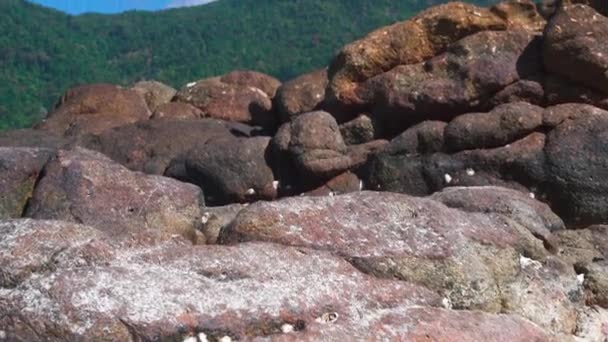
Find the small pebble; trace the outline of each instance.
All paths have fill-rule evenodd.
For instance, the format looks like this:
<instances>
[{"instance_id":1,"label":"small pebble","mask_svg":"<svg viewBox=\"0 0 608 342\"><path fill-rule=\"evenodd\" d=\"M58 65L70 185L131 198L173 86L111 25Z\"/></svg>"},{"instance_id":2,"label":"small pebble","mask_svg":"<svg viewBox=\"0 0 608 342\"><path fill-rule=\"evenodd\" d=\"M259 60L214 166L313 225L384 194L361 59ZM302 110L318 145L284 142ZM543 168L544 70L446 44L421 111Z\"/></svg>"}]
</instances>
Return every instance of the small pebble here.
<instances>
[{"instance_id":1,"label":"small pebble","mask_svg":"<svg viewBox=\"0 0 608 342\"><path fill-rule=\"evenodd\" d=\"M294 326L290 324L283 324L281 327L281 331L284 333L290 333L294 331Z\"/></svg>"},{"instance_id":2,"label":"small pebble","mask_svg":"<svg viewBox=\"0 0 608 342\"><path fill-rule=\"evenodd\" d=\"M447 174L446 175L445 173L444 178L446 184L450 184L451 183L453 179L452 179L451 175Z\"/></svg>"}]
</instances>

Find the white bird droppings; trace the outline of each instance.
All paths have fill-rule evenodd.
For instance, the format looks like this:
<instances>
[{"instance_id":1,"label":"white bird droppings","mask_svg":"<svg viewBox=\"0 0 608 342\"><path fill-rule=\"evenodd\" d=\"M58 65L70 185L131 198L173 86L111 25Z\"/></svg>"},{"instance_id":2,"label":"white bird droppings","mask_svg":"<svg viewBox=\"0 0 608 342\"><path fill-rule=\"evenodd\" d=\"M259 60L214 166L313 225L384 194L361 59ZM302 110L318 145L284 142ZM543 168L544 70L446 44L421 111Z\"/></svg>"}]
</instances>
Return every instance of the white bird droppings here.
<instances>
[{"instance_id":1,"label":"white bird droppings","mask_svg":"<svg viewBox=\"0 0 608 342\"><path fill-rule=\"evenodd\" d=\"M5 331L1 330L0 331L0 339L3 340L7 338L7 335Z\"/></svg>"},{"instance_id":2,"label":"white bird droppings","mask_svg":"<svg viewBox=\"0 0 608 342\"><path fill-rule=\"evenodd\" d=\"M444 179L446 184L450 184L452 182L453 178L451 177L452 176L446 173L444 176Z\"/></svg>"},{"instance_id":3,"label":"white bird droppings","mask_svg":"<svg viewBox=\"0 0 608 342\"><path fill-rule=\"evenodd\" d=\"M467 168L469 169L466 169L466 174L469 176L474 176L475 174L475 170L471 168Z\"/></svg>"},{"instance_id":4,"label":"white bird droppings","mask_svg":"<svg viewBox=\"0 0 608 342\"><path fill-rule=\"evenodd\" d=\"M276 180L272 182L273 189L276 190L279 188L279 183L280 185L279 181Z\"/></svg>"},{"instance_id":5,"label":"white bird droppings","mask_svg":"<svg viewBox=\"0 0 608 342\"><path fill-rule=\"evenodd\" d=\"M208 212L206 212L202 215L201 220L201 222L204 224L206 224L209 220L211 216L212 215Z\"/></svg>"},{"instance_id":6,"label":"white bird droppings","mask_svg":"<svg viewBox=\"0 0 608 342\"><path fill-rule=\"evenodd\" d=\"M253 195L255 194L255 190L253 188L249 188L246 192L247 195Z\"/></svg>"},{"instance_id":7,"label":"white bird droppings","mask_svg":"<svg viewBox=\"0 0 608 342\"><path fill-rule=\"evenodd\" d=\"M530 192L529 195L530 198L535 199L536 197L534 193L532 192Z\"/></svg>"},{"instance_id":8,"label":"white bird droppings","mask_svg":"<svg viewBox=\"0 0 608 342\"><path fill-rule=\"evenodd\" d=\"M332 323L336 322L337 321L339 316L337 312L328 312L326 313L325 313L320 317L316 319L316 321L323 324Z\"/></svg>"},{"instance_id":9,"label":"white bird droppings","mask_svg":"<svg viewBox=\"0 0 608 342\"><path fill-rule=\"evenodd\" d=\"M362 191L363 189L363 182L361 179L359 182L359 191Z\"/></svg>"},{"instance_id":10,"label":"white bird droppings","mask_svg":"<svg viewBox=\"0 0 608 342\"><path fill-rule=\"evenodd\" d=\"M182 341L185 342L198 342L196 337L191 336L186 338Z\"/></svg>"},{"instance_id":11,"label":"white bird droppings","mask_svg":"<svg viewBox=\"0 0 608 342\"><path fill-rule=\"evenodd\" d=\"M535 269L539 269L542 268L542 263L536 260L534 260L530 258L528 258L522 255L520 255L520 266L523 268L531 267Z\"/></svg>"},{"instance_id":12,"label":"white bird droppings","mask_svg":"<svg viewBox=\"0 0 608 342\"><path fill-rule=\"evenodd\" d=\"M582 286L584 282L585 278L585 275L583 274L578 274L577 277L577 282L579 286Z\"/></svg>"},{"instance_id":13,"label":"white bird droppings","mask_svg":"<svg viewBox=\"0 0 608 342\"><path fill-rule=\"evenodd\" d=\"M284 333L290 333L294 331L294 326L290 324L283 324L281 327L281 331Z\"/></svg>"},{"instance_id":14,"label":"white bird droppings","mask_svg":"<svg viewBox=\"0 0 608 342\"><path fill-rule=\"evenodd\" d=\"M199 342L209 342L207 338L207 335L206 334L201 332L201 333L198 334L198 336Z\"/></svg>"},{"instance_id":15,"label":"white bird droppings","mask_svg":"<svg viewBox=\"0 0 608 342\"><path fill-rule=\"evenodd\" d=\"M448 309L452 309L452 304L449 298L445 297L443 297L441 303L443 308Z\"/></svg>"},{"instance_id":16,"label":"white bird droppings","mask_svg":"<svg viewBox=\"0 0 608 342\"><path fill-rule=\"evenodd\" d=\"M223 337L218 341L221 342L232 342L232 338L229 336L225 336Z\"/></svg>"},{"instance_id":17,"label":"white bird droppings","mask_svg":"<svg viewBox=\"0 0 608 342\"><path fill-rule=\"evenodd\" d=\"M190 88L196 85L196 82L190 82L192 83L188 83L187 86L189 88Z\"/></svg>"}]
</instances>

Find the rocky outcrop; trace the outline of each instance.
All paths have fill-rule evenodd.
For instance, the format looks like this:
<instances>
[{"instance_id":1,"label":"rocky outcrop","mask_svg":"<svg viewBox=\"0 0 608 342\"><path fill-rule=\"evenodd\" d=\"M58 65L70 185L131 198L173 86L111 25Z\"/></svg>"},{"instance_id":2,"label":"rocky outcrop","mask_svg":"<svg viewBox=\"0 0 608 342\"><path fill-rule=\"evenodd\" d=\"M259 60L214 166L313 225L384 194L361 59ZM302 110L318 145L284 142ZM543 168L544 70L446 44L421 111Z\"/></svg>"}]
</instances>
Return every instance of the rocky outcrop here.
<instances>
[{"instance_id":1,"label":"rocky outcrop","mask_svg":"<svg viewBox=\"0 0 608 342\"><path fill-rule=\"evenodd\" d=\"M158 107L171 101L175 95L177 91L171 87L157 81L141 81L134 84L131 89L135 91L143 97L151 111L155 111Z\"/></svg>"},{"instance_id":2,"label":"rocky outcrop","mask_svg":"<svg viewBox=\"0 0 608 342\"><path fill-rule=\"evenodd\" d=\"M147 230L164 232L167 236L178 233L194 242L204 242L204 236L199 232L201 215L200 210L202 193L197 187L160 176L146 176L140 173L132 172L99 153L79 148L70 151L62 150L44 168L43 175L37 185L25 213L26 218L60 220L86 224L117 236L134 232Z\"/></svg>"},{"instance_id":3,"label":"rocky outcrop","mask_svg":"<svg viewBox=\"0 0 608 342\"><path fill-rule=\"evenodd\" d=\"M151 119L181 119L188 120L201 118L205 117L204 112L197 108L189 104L180 102L172 102L160 105L159 105L152 114Z\"/></svg>"},{"instance_id":4,"label":"rocky outcrop","mask_svg":"<svg viewBox=\"0 0 608 342\"><path fill-rule=\"evenodd\" d=\"M271 128L275 128L278 121L272 107L273 87L267 76L256 74L230 74L220 77L206 79L190 83L178 91L174 100L190 104L202 111L205 117L239 122ZM269 94L257 86L264 87Z\"/></svg>"},{"instance_id":5,"label":"rocky outcrop","mask_svg":"<svg viewBox=\"0 0 608 342\"><path fill-rule=\"evenodd\" d=\"M286 122L290 121L300 114L313 111L317 109L323 101L325 97L325 92L328 82L326 69L322 69L311 73L300 76L281 85L277 91L275 103L282 122Z\"/></svg>"},{"instance_id":6,"label":"rocky outcrop","mask_svg":"<svg viewBox=\"0 0 608 342\"><path fill-rule=\"evenodd\" d=\"M136 91L109 84L95 84L76 87L67 91L60 100L56 109L50 113L45 121L39 127L55 134L65 136L75 136L88 133L98 134L107 129L149 119L151 113L145 101Z\"/></svg>"}]
</instances>

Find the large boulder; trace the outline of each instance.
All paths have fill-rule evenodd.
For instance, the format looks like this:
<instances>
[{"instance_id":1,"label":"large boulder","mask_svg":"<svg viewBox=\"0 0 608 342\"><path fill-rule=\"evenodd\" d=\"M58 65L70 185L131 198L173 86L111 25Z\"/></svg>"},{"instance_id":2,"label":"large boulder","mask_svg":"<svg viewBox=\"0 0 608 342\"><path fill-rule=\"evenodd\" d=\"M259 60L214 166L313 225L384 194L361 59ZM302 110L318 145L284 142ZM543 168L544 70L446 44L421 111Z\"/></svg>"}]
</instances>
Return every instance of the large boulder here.
<instances>
[{"instance_id":1,"label":"large boulder","mask_svg":"<svg viewBox=\"0 0 608 342\"><path fill-rule=\"evenodd\" d=\"M237 202L248 202L258 200L270 200L276 198L279 183L275 181L271 161L269 146L271 138L267 137L237 138L233 136L219 139L213 139L195 146L185 157L185 168L189 179L202 188L205 194L207 203L211 205L222 205Z\"/></svg>"},{"instance_id":2,"label":"large boulder","mask_svg":"<svg viewBox=\"0 0 608 342\"><path fill-rule=\"evenodd\" d=\"M496 31L511 28L521 28L532 31L539 30L544 23L531 1L509 1L490 9L482 8L467 4L454 2L433 7L421 13L409 20L376 30L364 38L345 46L334 59L329 70L330 83L328 89L330 99L346 105L361 105L361 99L356 93L359 85L368 79L388 71L397 66L420 63L445 51L449 45L469 35L486 30Z\"/></svg>"},{"instance_id":3,"label":"large boulder","mask_svg":"<svg viewBox=\"0 0 608 342\"><path fill-rule=\"evenodd\" d=\"M155 111L158 107L171 101L175 95L177 91L173 88L160 82L156 81L141 81L134 84L131 89L135 91L143 97L151 111Z\"/></svg>"},{"instance_id":4,"label":"large boulder","mask_svg":"<svg viewBox=\"0 0 608 342\"><path fill-rule=\"evenodd\" d=\"M145 101L136 91L109 84L92 84L73 88L67 91L59 102L57 108L49 114L46 120L40 125L41 129L47 130L58 135L73 136L89 133L98 134L109 128L120 126L139 121L147 120L151 114Z\"/></svg>"},{"instance_id":5,"label":"large boulder","mask_svg":"<svg viewBox=\"0 0 608 342\"><path fill-rule=\"evenodd\" d=\"M256 88L261 90L271 98L274 98L278 88L281 86L281 82L275 78L269 75L254 71L246 70L236 70L223 75L220 79L223 83L234 84Z\"/></svg>"},{"instance_id":6,"label":"large boulder","mask_svg":"<svg viewBox=\"0 0 608 342\"><path fill-rule=\"evenodd\" d=\"M180 102L170 102L158 106L154 111L150 119L183 119L185 120L202 118L206 115L199 109L189 104Z\"/></svg>"},{"instance_id":7,"label":"large boulder","mask_svg":"<svg viewBox=\"0 0 608 342\"><path fill-rule=\"evenodd\" d=\"M90 227L61 222L21 220L0 223L0 261L11 282L2 284L8 291L0 291L0 329L8 340L44 341L50 338L60 340L185 340L189 337L213 340L269 339L295 339L308 341L334 339L406 338L421 332L443 337L456 332L470 339L491 335L498 322L511 328L502 336L522 338L549 336L528 322L512 316L450 311L432 308L440 304L440 298L429 290L402 281L379 279L363 274L343 259L325 252L260 243L245 244L238 246L192 246L181 239L159 242L141 235L122 241L109 240L100 232ZM442 325L444 330L434 331L426 326L425 321L431 326Z\"/></svg>"},{"instance_id":8,"label":"large boulder","mask_svg":"<svg viewBox=\"0 0 608 342\"><path fill-rule=\"evenodd\" d=\"M11 147L0 147L0 219L14 218L18 218L22 216L41 174L43 167L53 154L52 150L40 148Z\"/></svg>"},{"instance_id":9,"label":"large boulder","mask_svg":"<svg viewBox=\"0 0 608 342\"><path fill-rule=\"evenodd\" d=\"M531 105L524 102L516 102L499 106L488 113L473 113L461 115L450 122L445 129L445 141L446 147L452 151L459 151L468 149L489 148L500 147L520 139L526 136L542 125L543 121L543 108Z\"/></svg>"},{"instance_id":10,"label":"large boulder","mask_svg":"<svg viewBox=\"0 0 608 342\"><path fill-rule=\"evenodd\" d=\"M129 170L97 152L77 148L73 150L60 150L54 158L46 166L25 212L25 216L30 218L60 220L86 224L107 232L111 235L118 236L133 232L149 230L162 232L169 236L173 234L179 234L195 242L204 242L204 236L199 232L201 215L200 210L202 195L200 189L193 185L158 176L149 176Z\"/></svg>"},{"instance_id":11,"label":"large boulder","mask_svg":"<svg viewBox=\"0 0 608 342\"><path fill-rule=\"evenodd\" d=\"M572 269L564 266L544 248L542 240L535 237L538 229L549 235L549 227L525 225L531 221L542 225L543 220L539 217L529 218L531 207L512 205L513 210L522 212L517 219L507 211L487 213L466 212L449 208L436 201L389 193L361 192L331 197L302 197L285 199L277 202L253 204L242 210L230 226L221 233L220 241L230 244L247 241L263 241L330 251L346 258L363 271L380 277L395 278L419 284L437 291L445 298L446 305L460 309L478 309L490 312L508 312L517 313L554 332L570 333L576 325L576 310L582 303L570 294L578 289L576 275Z\"/></svg>"},{"instance_id":12,"label":"large boulder","mask_svg":"<svg viewBox=\"0 0 608 342\"><path fill-rule=\"evenodd\" d=\"M324 100L325 96L325 92L328 82L326 69L322 69L306 74L302 75L281 85L277 91L275 102L278 113L282 122L286 122L290 121L298 115L316 110Z\"/></svg>"},{"instance_id":13,"label":"large boulder","mask_svg":"<svg viewBox=\"0 0 608 342\"><path fill-rule=\"evenodd\" d=\"M446 52L427 61L415 64L401 65L361 83L355 92L360 102L370 109L378 121L387 127L388 133L398 133L415 123L430 119L449 120L459 114L475 111L486 105L493 95L511 84L538 73L541 69L541 48L539 36L533 32L519 29L504 31L484 31L466 37L451 45Z\"/></svg>"},{"instance_id":14,"label":"large boulder","mask_svg":"<svg viewBox=\"0 0 608 342\"><path fill-rule=\"evenodd\" d=\"M202 111L205 117L262 126L269 128L274 128L278 121L272 109L272 100L271 96L262 90L254 86L237 83L227 83L223 81L221 77L215 77L194 82L187 85L177 92L175 99L176 101L190 104Z\"/></svg>"},{"instance_id":15,"label":"large boulder","mask_svg":"<svg viewBox=\"0 0 608 342\"><path fill-rule=\"evenodd\" d=\"M593 8L580 4L563 6L550 20L545 30L543 56L544 64L547 70L566 77L608 95L608 43L605 38L608 34L608 18L596 12Z\"/></svg>"},{"instance_id":16,"label":"large boulder","mask_svg":"<svg viewBox=\"0 0 608 342\"><path fill-rule=\"evenodd\" d=\"M230 123L219 120L208 119L192 120L151 120L123 126L108 130L99 135L87 135L79 138L77 144L88 149L99 151L121 164L132 170L161 175L167 170L173 160L184 155L198 144L203 144L210 140L227 136L232 136Z\"/></svg>"}]
</instances>

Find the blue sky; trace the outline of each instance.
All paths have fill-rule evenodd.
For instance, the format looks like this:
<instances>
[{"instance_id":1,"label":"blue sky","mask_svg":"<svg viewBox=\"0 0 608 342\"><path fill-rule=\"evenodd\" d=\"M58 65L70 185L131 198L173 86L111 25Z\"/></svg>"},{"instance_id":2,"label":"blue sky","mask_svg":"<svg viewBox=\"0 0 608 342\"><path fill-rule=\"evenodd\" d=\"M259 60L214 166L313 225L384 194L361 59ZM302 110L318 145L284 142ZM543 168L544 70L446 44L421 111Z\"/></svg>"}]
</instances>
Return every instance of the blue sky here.
<instances>
[{"instance_id":1,"label":"blue sky","mask_svg":"<svg viewBox=\"0 0 608 342\"><path fill-rule=\"evenodd\" d=\"M146 10L157 10L172 7L176 7L196 5L211 2L210 0L30 0L30 1L49 7L55 8L71 14L78 14L86 12L109 13L115 13L133 9Z\"/></svg>"}]
</instances>

